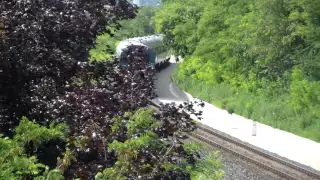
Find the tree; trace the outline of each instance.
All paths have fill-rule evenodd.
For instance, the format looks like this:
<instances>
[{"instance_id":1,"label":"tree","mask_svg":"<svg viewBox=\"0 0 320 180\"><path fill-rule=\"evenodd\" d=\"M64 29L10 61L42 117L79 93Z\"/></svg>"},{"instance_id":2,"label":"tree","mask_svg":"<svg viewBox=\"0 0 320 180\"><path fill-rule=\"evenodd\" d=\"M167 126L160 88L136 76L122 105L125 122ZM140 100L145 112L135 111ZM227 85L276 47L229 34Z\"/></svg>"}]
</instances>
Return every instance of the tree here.
<instances>
[{"instance_id":1,"label":"tree","mask_svg":"<svg viewBox=\"0 0 320 180\"><path fill-rule=\"evenodd\" d=\"M44 102L62 93L67 81L75 74L78 62L85 62L88 58L88 51L93 45L96 35L105 30L105 26L113 23L117 24L120 19L131 18L135 16L135 8L124 0L119 3L112 1L44 1L40 3L35 1L16 1L6 0L1 2L0 11L1 26L0 63L0 123L1 131L4 132L18 124L20 117L24 115L41 121L40 115L31 113L33 108L40 106L39 103Z\"/></svg>"},{"instance_id":2,"label":"tree","mask_svg":"<svg viewBox=\"0 0 320 180\"><path fill-rule=\"evenodd\" d=\"M143 36L151 35L155 33L154 23L153 23L152 19L157 8L153 7L139 7L137 15L134 19L123 20L118 23L122 27L117 30L117 26L114 25L106 27L112 32L113 35L107 32L102 34L97 37L95 47L90 50L90 61L105 61L112 60L112 57L114 57L117 44L122 40L129 38Z\"/></svg>"},{"instance_id":3,"label":"tree","mask_svg":"<svg viewBox=\"0 0 320 180\"><path fill-rule=\"evenodd\" d=\"M155 33L154 25L152 19L154 17L155 11L159 8L153 7L140 7L138 10L137 16L133 19L120 21L122 22L119 23L123 26L122 27L115 35L117 39L124 39L132 37L141 36L151 35Z\"/></svg>"},{"instance_id":4,"label":"tree","mask_svg":"<svg viewBox=\"0 0 320 180\"><path fill-rule=\"evenodd\" d=\"M117 157L117 161L113 167L105 169L103 173L99 173L96 177L96 179L136 179L140 178L145 179L192 179L197 179L201 177L208 179L222 179L223 173L220 168L221 168L220 159L217 158L216 154L207 157L205 156L200 156L201 148L195 144L184 144L177 138L178 131L174 132L174 135L167 140L166 133L160 132L166 129L161 119L153 110L147 109L139 109L134 115L126 114L127 122L122 124L123 120L119 117L116 117L114 121L117 122L112 127L112 133L117 134L125 128L127 131L127 140L123 142L115 141L108 145L109 151L114 151ZM168 140L172 138L172 141Z\"/></svg>"},{"instance_id":5,"label":"tree","mask_svg":"<svg viewBox=\"0 0 320 180\"><path fill-rule=\"evenodd\" d=\"M164 3L164 8L162 8L156 13L155 17L156 27L156 31L165 34L165 44L172 48L175 54L184 57L188 55L191 55L194 50L195 46L198 41L197 35L195 31L197 28L197 21L199 20L202 10L204 6L204 1L182 1L178 0L176 1L170 1L170 3Z\"/></svg>"},{"instance_id":6,"label":"tree","mask_svg":"<svg viewBox=\"0 0 320 180\"><path fill-rule=\"evenodd\" d=\"M64 124L57 124L51 123L49 128L42 127L30 121L25 117L23 117L20 123L16 128L16 132L12 140L6 137L5 139L1 133L0 140L0 179L18 179L33 178L38 180L45 179L63 179L62 173L57 169L49 170L49 167L37 162L36 156L30 155L32 151L28 150L28 148L32 148L36 152L38 147L43 145L52 140L59 139L65 141L68 127Z\"/></svg>"},{"instance_id":7,"label":"tree","mask_svg":"<svg viewBox=\"0 0 320 180\"><path fill-rule=\"evenodd\" d=\"M129 67L118 67L118 59L106 62L88 62L88 50L93 46L95 36L105 30L105 26L113 24L117 30L119 20L135 16L135 7L124 1L79 1L2 1L1 6L1 20L3 24L1 28L0 71L0 111L1 133L14 140L4 142L5 149L20 150L17 154L8 154L3 161L7 167L3 167L6 177L19 177L45 179L52 175L59 179L63 175L64 179L93 179L97 174L107 168L116 168L122 160L122 149L117 148L116 143L120 144L132 141L131 134L145 135L133 127L146 128L145 122L135 115L131 120L126 114L133 114L140 108L150 106L150 99L156 97L153 81L155 72L153 66L147 63L147 50L143 47L130 46L128 55ZM167 140L167 146L178 144L172 140L179 140L178 132L191 132L196 126L187 111L197 116L202 114L193 110L193 103L187 101L183 106L165 105L153 117L147 116L146 124L155 122L154 129L148 129L147 139L157 137L154 141ZM134 150L141 150L141 157L159 157L163 155L162 146L156 149L147 146L148 142L141 144L141 139ZM149 175L142 167L141 171L128 171L124 176L133 177L137 174ZM176 158L184 159L187 155L170 155L166 160L177 165ZM170 175L184 174L190 176L189 172L171 169ZM150 175L163 177L167 171L157 168L156 173ZM27 123L19 120L24 116L35 119L34 123ZM154 163L155 167L162 167L163 159L157 159ZM184 152L182 147L178 146L173 152ZM19 160L16 165L9 162L10 158ZM13 141L18 143L10 146ZM69 128L59 124L66 124ZM191 166L195 162L188 162Z\"/></svg>"},{"instance_id":8,"label":"tree","mask_svg":"<svg viewBox=\"0 0 320 180\"><path fill-rule=\"evenodd\" d=\"M318 32L320 27L319 18L319 5L310 0L300 0L288 1L276 0L264 1L260 0L256 1L229 0L225 1L210 0L197 3L192 0L183 1L176 0L172 1L165 1L162 9L156 12L155 18L157 32L167 34L167 45L174 49L176 54L186 56L178 71L173 78L184 90L222 107L226 108L230 111L256 120L315 140L320 142L320 134L317 130L320 126L320 113L314 113L319 111L319 100L315 98L319 94L313 89L319 85L319 43L320 37ZM304 75L297 76L295 72L300 72Z\"/></svg>"}]
</instances>

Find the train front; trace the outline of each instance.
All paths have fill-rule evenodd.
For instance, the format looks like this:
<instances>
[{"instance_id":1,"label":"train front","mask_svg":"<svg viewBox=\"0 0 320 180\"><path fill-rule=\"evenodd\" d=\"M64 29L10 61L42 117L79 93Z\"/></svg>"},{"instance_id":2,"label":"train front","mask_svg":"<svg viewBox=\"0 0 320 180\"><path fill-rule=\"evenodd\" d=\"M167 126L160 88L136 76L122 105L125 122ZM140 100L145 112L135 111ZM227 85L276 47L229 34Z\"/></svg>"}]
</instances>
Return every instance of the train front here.
<instances>
[{"instance_id":1,"label":"train front","mask_svg":"<svg viewBox=\"0 0 320 180\"><path fill-rule=\"evenodd\" d=\"M147 58L149 62L149 52L148 47L144 44L138 41L136 41L128 39L129 40L124 40L120 42L116 48L116 54L119 59L119 64L121 67L125 67L129 65L130 59L131 58L127 55L132 55L133 52L131 52L133 47L136 47L141 48L147 50Z\"/></svg>"}]
</instances>

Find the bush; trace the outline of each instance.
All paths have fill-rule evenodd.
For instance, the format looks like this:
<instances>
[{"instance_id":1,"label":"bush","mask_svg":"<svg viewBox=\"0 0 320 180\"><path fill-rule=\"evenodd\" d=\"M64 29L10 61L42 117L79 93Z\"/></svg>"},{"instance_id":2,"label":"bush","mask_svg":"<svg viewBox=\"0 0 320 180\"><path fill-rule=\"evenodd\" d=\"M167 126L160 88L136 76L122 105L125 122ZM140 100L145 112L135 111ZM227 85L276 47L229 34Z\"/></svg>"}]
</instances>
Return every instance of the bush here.
<instances>
[{"instance_id":1,"label":"bush","mask_svg":"<svg viewBox=\"0 0 320 180\"><path fill-rule=\"evenodd\" d=\"M275 1L271 0L226 1L212 0L205 1L185 0L178 0L174 1L165 1L163 8L155 13L156 30L166 35L166 43L176 54L185 56L184 61L180 66L173 79L181 88L195 96L199 96L209 102L225 108L231 113L235 113L308 138L319 141L320 137L319 125L320 121L319 93L320 67L320 31L319 14L320 4L310 0Z\"/></svg>"},{"instance_id":2,"label":"bush","mask_svg":"<svg viewBox=\"0 0 320 180\"><path fill-rule=\"evenodd\" d=\"M193 103L187 102L179 107L172 104L163 105L158 113L136 111L142 107L147 107L155 96L153 80L155 71L153 67L147 63L146 48L132 46L129 50L128 58L130 66L125 68L118 67L118 60L88 63L89 49L93 46L96 35L105 30L106 25L117 24L120 19L135 17L135 7L124 1L79 0L75 1L14 1L4 0L0 6L1 38L0 53L0 131L8 137L13 137L11 141L0 140L5 146L3 165L3 170L5 178L46 179L51 178L62 179L61 174L67 179L93 179L97 173L109 168L114 169L123 167L127 169L117 176L129 178L141 175L152 178L183 174L188 177L191 173L178 170L167 170L162 168L163 163L168 162L174 165L178 165L178 160L193 159L196 154L186 153L181 144L181 137L178 132L188 132L195 129L195 125L186 110L197 116L201 114L193 110ZM134 156L128 156L129 165L122 159L131 153L139 156L140 161L133 161ZM169 154L162 159L155 158L164 156L164 149L172 147ZM20 120L24 116L36 121L30 124L26 119ZM151 142L158 142L161 146L154 147ZM148 171L148 164L156 170ZM135 164L139 169L130 170ZM60 125L51 124L52 120ZM131 117L134 112L135 116Z\"/></svg>"},{"instance_id":3,"label":"bush","mask_svg":"<svg viewBox=\"0 0 320 180\"><path fill-rule=\"evenodd\" d=\"M28 148L32 145L34 146L33 150L36 151L38 147L44 145L50 141L57 139L65 141L67 136L67 127L65 124L61 124L55 125L52 122L49 128L42 127L30 121L25 117L23 117L20 123L16 128L16 133L12 139L4 138L3 135L0 135L0 179L20 179L33 178L37 180L46 179L53 179L62 180L63 178L61 171L58 169L49 170L49 167L43 164L38 162L36 156L28 155Z\"/></svg>"}]
</instances>

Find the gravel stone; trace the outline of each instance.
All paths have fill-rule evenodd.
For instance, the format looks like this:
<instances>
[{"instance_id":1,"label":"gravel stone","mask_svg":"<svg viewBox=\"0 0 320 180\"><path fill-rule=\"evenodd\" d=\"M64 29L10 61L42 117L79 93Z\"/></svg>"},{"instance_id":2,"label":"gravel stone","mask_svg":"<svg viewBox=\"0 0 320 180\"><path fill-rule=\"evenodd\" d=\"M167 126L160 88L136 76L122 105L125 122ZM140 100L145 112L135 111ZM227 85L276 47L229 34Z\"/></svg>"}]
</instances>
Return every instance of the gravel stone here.
<instances>
[{"instance_id":1,"label":"gravel stone","mask_svg":"<svg viewBox=\"0 0 320 180\"><path fill-rule=\"evenodd\" d=\"M285 178L283 178L273 173L263 169L259 167L252 163L246 161L228 152L221 151L222 162L224 165L225 176L224 179L227 180L285 180Z\"/></svg>"},{"instance_id":2,"label":"gravel stone","mask_svg":"<svg viewBox=\"0 0 320 180\"><path fill-rule=\"evenodd\" d=\"M206 143L203 143L204 147L203 147L205 151L209 152L216 151L220 151L221 162L223 163L224 167L224 180L286 180L286 178L280 177L280 176L269 171L261 168L258 166L250 162L248 162L233 154L232 153L221 150ZM188 141L192 141L191 138L190 140L186 140Z\"/></svg>"}]
</instances>

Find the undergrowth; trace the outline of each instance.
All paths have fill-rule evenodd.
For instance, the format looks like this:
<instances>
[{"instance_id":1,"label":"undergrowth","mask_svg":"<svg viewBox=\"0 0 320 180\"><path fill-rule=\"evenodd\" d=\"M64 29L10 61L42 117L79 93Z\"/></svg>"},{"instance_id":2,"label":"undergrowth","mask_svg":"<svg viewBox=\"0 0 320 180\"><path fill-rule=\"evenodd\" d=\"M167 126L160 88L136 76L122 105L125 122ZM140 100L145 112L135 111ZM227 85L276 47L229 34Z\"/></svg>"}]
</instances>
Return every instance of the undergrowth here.
<instances>
[{"instance_id":1,"label":"undergrowth","mask_svg":"<svg viewBox=\"0 0 320 180\"><path fill-rule=\"evenodd\" d=\"M305 98L305 101L311 101L303 103L303 94L307 94L307 92L299 92L302 94L297 96L296 100L295 100L294 91L294 83L303 83L303 81L291 82L291 92L287 92L283 87L273 87L272 85L268 85L269 88L261 87L256 89L250 90L244 86L236 87L228 83L209 83L185 76L181 75L183 70L180 69L174 73L172 79L178 86L195 97L198 97L218 107L226 110L230 113L234 113L270 126L319 142L320 142L320 124L319 113L320 111L319 104L315 103L311 104L312 96L318 95L314 84L314 90L312 91L312 87L307 87L305 91L311 91L309 96ZM302 88L302 84L296 84L298 88Z\"/></svg>"}]
</instances>

